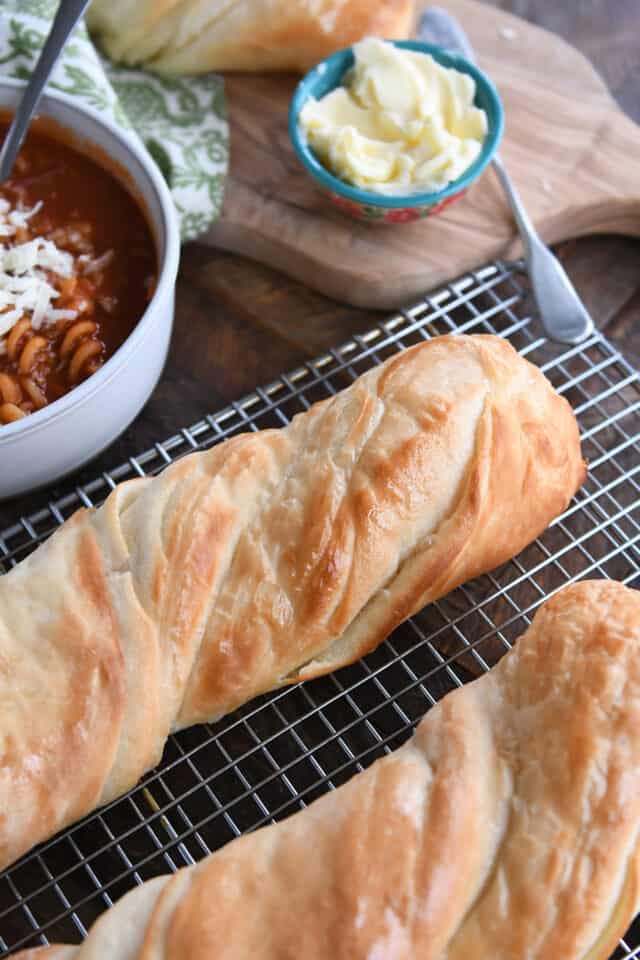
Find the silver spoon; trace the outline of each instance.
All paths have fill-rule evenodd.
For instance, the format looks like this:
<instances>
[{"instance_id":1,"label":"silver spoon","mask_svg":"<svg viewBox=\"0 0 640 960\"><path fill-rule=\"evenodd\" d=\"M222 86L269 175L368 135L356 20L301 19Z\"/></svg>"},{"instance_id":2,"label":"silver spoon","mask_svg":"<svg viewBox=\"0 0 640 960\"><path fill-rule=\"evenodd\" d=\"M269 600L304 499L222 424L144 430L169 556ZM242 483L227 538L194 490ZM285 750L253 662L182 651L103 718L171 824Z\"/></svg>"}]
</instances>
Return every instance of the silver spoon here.
<instances>
[{"instance_id":1,"label":"silver spoon","mask_svg":"<svg viewBox=\"0 0 640 960\"><path fill-rule=\"evenodd\" d=\"M0 152L0 183L4 182L10 175L18 153L49 77L68 38L89 4L90 0L61 0L50 31L25 91L17 108L12 122Z\"/></svg>"},{"instance_id":2,"label":"silver spoon","mask_svg":"<svg viewBox=\"0 0 640 960\"><path fill-rule=\"evenodd\" d=\"M576 344L588 337L594 330L593 321L558 259L542 241L525 209L518 192L509 177L500 157L497 152L493 159L493 166L509 200L516 223L524 245L526 260L533 294L544 330L550 339L565 343ZM418 26L418 38L427 42L431 42L462 55L468 60L475 63L475 54L464 32L456 20L446 11L432 6L423 15Z\"/></svg>"}]
</instances>

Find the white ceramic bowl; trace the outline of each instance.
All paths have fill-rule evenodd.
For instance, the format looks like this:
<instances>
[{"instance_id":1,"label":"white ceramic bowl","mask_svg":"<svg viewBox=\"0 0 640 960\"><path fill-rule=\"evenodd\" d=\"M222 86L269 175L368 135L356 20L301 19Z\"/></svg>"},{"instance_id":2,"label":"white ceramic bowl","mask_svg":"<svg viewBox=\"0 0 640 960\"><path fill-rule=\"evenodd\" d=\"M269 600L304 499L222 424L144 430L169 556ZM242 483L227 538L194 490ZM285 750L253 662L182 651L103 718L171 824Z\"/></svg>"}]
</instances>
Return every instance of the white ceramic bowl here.
<instances>
[{"instance_id":1,"label":"white ceramic bowl","mask_svg":"<svg viewBox=\"0 0 640 960\"><path fill-rule=\"evenodd\" d=\"M140 411L157 383L165 361L173 322L175 281L178 267L180 244L177 217L171 196L164 180L154 163L134 137L106 120L97 112L81 105L66 95L52 91L43 98L37 114L52 118L58 125L70 131L73 145L94 147L114 161L114 166L127 171L138 199L143 203L156 246L158 262L158 282L150 303L127 340L99 370L64 396L43 409L13 423L0 426L0 498L10 497L52 482L96 456L124 430ZM0 83L0 111L14 111L24 86L21 81L2 79Z\"/></svg>"}]
</instances>

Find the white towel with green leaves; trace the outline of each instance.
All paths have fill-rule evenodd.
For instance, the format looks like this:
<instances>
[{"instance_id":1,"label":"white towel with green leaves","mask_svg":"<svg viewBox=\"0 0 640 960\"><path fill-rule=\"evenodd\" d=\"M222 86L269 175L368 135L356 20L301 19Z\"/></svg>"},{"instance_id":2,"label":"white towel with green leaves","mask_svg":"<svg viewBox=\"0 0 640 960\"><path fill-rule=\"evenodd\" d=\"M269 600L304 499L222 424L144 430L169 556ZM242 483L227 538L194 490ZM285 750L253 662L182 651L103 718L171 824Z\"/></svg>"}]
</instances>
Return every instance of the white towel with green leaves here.
<instances>
[{"instance_id":1,"label":"white towel with green leaves","mask_svg":"<svg viewBox=\"0 0 640 960\"><path fill-rule=\"evenodd\" d=\"M159 77L140 70L122 68L102 58L90 40L85 25L81 24L73 33L51 77L50 86L77 98L123 126L134 129L158 165L169 184L180 219L182 240L191 240L206 230L220 212L228 160L228 128L225 116L223 80L215 75L175 78ZM0 0L0 75L27 79L32 71L58 5L58 0Z\"/></svg>"}]
</instances>

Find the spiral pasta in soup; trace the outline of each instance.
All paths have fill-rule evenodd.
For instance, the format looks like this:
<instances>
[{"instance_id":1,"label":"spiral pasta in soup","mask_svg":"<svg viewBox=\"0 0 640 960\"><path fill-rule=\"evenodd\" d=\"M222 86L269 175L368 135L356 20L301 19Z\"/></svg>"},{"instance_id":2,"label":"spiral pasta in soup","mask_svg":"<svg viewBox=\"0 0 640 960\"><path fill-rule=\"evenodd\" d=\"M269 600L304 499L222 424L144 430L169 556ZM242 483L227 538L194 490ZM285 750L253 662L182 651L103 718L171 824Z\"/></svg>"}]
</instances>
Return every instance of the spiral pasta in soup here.
<instances>
[{"instance_id":1,"label":"spiral pasta in soup","mask_svg":"<svg viewBox=\"0 0 640 960\"><path fill-rule=\"evenodd\" d=\"M10 179L0 185L0 428L50 404L98 370L121 345L139 320L152 294L157 270L154 244L145 216L133 197L109 171L58 137L62 132L40 123L31 131L19 155ZM0 138L5 138L9 121L0 123Z\"/></svg>"}]
</instances>

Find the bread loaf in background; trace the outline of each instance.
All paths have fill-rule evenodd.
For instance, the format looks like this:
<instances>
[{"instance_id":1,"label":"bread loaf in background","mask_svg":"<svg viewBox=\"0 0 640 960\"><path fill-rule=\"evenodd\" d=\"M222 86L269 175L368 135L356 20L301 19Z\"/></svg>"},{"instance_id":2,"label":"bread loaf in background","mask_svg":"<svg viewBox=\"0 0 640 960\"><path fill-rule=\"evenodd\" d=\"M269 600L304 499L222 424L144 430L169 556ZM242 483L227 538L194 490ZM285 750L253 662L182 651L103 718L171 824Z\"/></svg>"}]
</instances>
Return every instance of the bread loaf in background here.
<instances>
[{"instance_id":1,"label":"bread loaf in background","mask_svg":"<svg viewBox=\"0 0 640 960\"><path fill-rule=\"evenodd\" d=\"M331 53L369 35L392 39L407 37L412 27L413 0L161 0L94 0L87 11L87 22L94 36L112 59L129 64L140 64L157 71L175 74L201 73L213 70L252 71L305 71Z\"/></svg>"},{"instance_id":2,"label":"bread loaf in background","mask_svg":"<svg viewBox=\"0 0 640 960\"><path fill-rule=\"evenodd\" d=\"M410 742L283 822L235 840L194 867L153 879L134 890L100 918L81 947L51 947L19 955L26 960L285 960L607 960L633 919L640 902L640 593L610 581L587 581L562 590L539 609L529 630L489 674L451 693L430 710Z\"/></svg>"},{"instance_id":3,"label":"bread loaf in background","mask_svg":"<svg viewBox=\"0 0 640 960\"><path fill-rule=\"evenodd\" d=\"M37 843L130 788L159 761L169 732L201 721L217 719L262 692L331 671L364 656L415 610L519 552L564 509L585 475L576 421L570 407L539 371L497 336L448 336L422 343L369 370L348 388L294 418L289 427L239 435L210 450L183 458L155 478L142 478L119 485L97 511L80 510L42 546L0 580L0 870Z\"/></svg>"}]
</instances>

